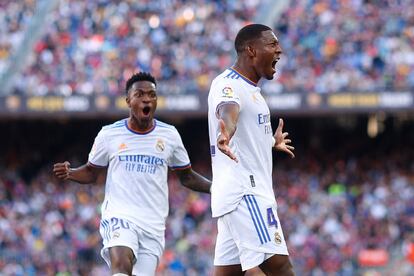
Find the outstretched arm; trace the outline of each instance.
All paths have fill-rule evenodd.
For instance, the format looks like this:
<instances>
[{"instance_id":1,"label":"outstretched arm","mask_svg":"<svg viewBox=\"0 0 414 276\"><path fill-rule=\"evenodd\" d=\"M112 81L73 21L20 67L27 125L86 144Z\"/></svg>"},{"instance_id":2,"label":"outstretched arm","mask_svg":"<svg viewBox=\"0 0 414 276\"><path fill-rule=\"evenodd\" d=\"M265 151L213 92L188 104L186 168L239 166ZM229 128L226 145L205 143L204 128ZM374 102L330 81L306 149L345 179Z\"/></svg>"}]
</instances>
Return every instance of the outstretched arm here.
<instances>
[{"instance_id":1,"label":"outstretched arm","mask_svg":"<svg viewBox=\"0 0 414 276\"><path fill-rule=\"evenodd\" d=\"M217 114L219 121L219 125L217 137L217 145L218 149L235 161L238 162L237 158L232 152L229 146L230 139L232 138L236 130L237 123L239 114L239 104L232 104L228 103L230 104L225 104L219 107Z\"/></svg>"},{"instance_id":2,"label":"outstretched arm","mask_svg":"<svg viewBox=\"0 0 414 276\"><path fill-rule=\"evenodd\" d=\"M294 158L295 156L293 152L294 148L293 146L287 144L291 143L291 140L285 138L289 135L288 134L287 132L283 132L283 128L284 124L283 119L279 118L279 124L275 132L274 136L275 142L274 146L276 150L285 152L290 155L291 158Z\"/></svg>"},{"instance_id":3,"label":"outstretched arm","mask_svg":"<svg viewBox=\"0 0 414 276\"><path fill-rule=\"evenodd\" d=\"M106 168L99 168L94 166L89 163L83 165L77 168L70 168L70 162L66 161L62 163L58 163L54 164L53 171L56 177L63 180L71 180L77 182L81 184L87 184L96 183L99 175L106 172Z\"/></svg>"},{"instance_id":4,"label":"outstretched arm","mask_svg":"<svg viewBox=\"0 0 414 276\"><path fill-rule=\"evenodd\" d=\"M192 190L205 193L210 193L211 181L189 168L181 170L177 170L175 171L180 180L181 184L186 187Z\"/></svg>"}]
</instances>

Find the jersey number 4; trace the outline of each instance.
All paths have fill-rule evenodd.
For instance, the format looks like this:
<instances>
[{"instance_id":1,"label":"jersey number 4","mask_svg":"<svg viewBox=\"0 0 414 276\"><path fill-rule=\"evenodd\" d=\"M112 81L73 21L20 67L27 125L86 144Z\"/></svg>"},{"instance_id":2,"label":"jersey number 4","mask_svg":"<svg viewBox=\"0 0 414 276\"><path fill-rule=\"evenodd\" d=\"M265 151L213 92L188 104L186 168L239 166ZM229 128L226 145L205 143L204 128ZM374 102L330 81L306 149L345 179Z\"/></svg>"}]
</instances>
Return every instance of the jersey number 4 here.
<instances>
[{"instance_id":1,"label":"jersey number 4","mask_svg":"<svg viewBox=\"0 0 414 276\"><path fill-rule=\"evenodd\" d=\"M278 225L278 224L273 212L272 208L268 208L267 211L267 215L268 223L269 227L274 225L277 229Z\"/></svg>"}]
</instances>

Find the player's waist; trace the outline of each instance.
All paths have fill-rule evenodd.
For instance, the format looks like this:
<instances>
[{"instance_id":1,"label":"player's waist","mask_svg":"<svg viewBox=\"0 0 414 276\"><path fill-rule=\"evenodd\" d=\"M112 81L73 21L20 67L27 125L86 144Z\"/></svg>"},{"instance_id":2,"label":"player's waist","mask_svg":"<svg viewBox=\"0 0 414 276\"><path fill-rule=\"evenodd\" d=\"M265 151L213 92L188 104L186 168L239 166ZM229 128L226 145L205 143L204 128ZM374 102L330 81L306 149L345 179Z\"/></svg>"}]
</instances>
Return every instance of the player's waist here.
<instances>
[{"instance_id":1,"label":"player's waist","mask_svg":"<svg viewBox=\"0 0 414 276\"><path fill-rule=\"evenodd\" d=\"M217 149L213 150L214 154L212 154L212 163L213 169L216 167L221 169L225 166L234 170L239 171L241 170L246 171L270 174L272 173L272 166L273 164L271 156L268 157L256 158L256 156L243 153L244 152L239 150L237 151L233 151L234 155L238 158L238 162L234 161Z\"/></svg>"},{"instance_id":2,"label":"player's waist","mask_svg":"<svg viewBox=\"0 0 414 276\"><path fill-rule=\"evenodd\" d=\"M121 208L113 208L117 206L113 204L112 208L108 208L104 210L102 210L102 217L107 217L105 216L116 214L120 215L124 215L140 221L142 220L144 221L148 221L161 224L165 223L168 212L168 209L161 212L157 212L155 209L151 208L130 208L132 207L120 209ZM127 207L127 204L123 205Z\"/></svg>"},{"instance_id":3,"label":"player's waist","mask_svg":"<svg viewBox=\"0 0 414 276\"><path fill-rule=\"evenodd\" d=\"M239 169L235 168L225 168L217 166L212 166L213 180L213 185L214 182L223 183L228 183L236 185L242 185L240 184L251 185L252 187L259 186L265 186L272 185L272 174L264 170L260 171L257 170L253 172L249 170L244 170L240 168Z\"/></svg>"},{"instance_id":4,"label":"player's waist","mask_svg":"<svg viewBox=\"0 0 414 276\"><path fill-rule=\"evenodd\" d=\"M256 198L260 199L260 201L265 202L270 205L276 205L276 200L274 195L273 190L261 191L257 190L253 190L247 189L238 193L225 193L221 190L214 189L213 186L211 197L211 205L212 213L213 217L218 217L230 212L237 208L241 201L247 196L252 196Z\"/></svg>"},{"instance_id":5,"label":"player's waist","mask_svg":"<svg viewBox=\"0 0 414 276\"><path fill-rule=\"evenodd\" d=\"M143 211L139 212L119 211L115 211L107 210L102 212L102 220L111 220L112 218L125 219L132 222L139 227L144 230L152 233L158 235L163 236L166 226L166 221L164 217L158 216L156 217L152 216L141 216L144 214L148 214L148 212ZM141 214L140 216L136 214Z\"/></svg>"}]
</instances>

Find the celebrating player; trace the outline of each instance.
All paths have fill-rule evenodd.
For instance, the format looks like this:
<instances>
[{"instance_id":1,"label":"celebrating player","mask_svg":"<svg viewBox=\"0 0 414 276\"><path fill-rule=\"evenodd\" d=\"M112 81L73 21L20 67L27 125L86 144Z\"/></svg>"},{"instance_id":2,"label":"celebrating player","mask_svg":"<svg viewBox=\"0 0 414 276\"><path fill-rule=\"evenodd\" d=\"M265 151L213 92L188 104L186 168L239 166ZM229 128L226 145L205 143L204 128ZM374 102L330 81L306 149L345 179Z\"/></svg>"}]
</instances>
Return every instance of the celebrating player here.
<instances>
[{"instance_id":1,"label":"celebrating player","mask_svg":"<svg viewBox=\"0 0 414 276\"><path fill-rule=\"evenodd\" d=\"M154 275L160 257L164 248L164 240L165 222L168 212L168 190L167 179L168 167L176 171L182 184L192 190L209 193L211 182L192 170L189 158L180 136L175 127L154 119L154 112L157 105L156 82L153 76L147 73L141 72L132 76L126 83L127 103L130 110L129 118L118 121L101 129L96 138L86 164L78 168L70 168L69 162L55 164L53 169L56 176L61 179L74 181L84 184L96 182L99 175L107 170L107 174L105 190L105 198L102 205L102 216L100 228L100 232L103 239L103 248L100 253L110 267L113 275Z\"/></svg>"},{"instance_id":2,"label":"celebrating player","mask_svg":"<svg viewBox=\"0 0 414 276\"><path fill-rule=\"evenodd\" d=\"M212 186L212 209L213 217L217 217L218 232L215 251L215 275L243 275L245 271L257 266L267 275L294 275L282 229L277 214L277 207L272 184L272 148L285 152L294 157L293 148L286 137L289 133L283 133L283 120L279 119L279 125L274 135L272 131L270 112L257 84L261 78L272 79L275 72L275 66L282 52L277 38L269 27L259 24L250 24L239 30L235 40L237 55L236 63L213 80L208 97L208 116L213 175Z\"/></svg>"}]
</instances>

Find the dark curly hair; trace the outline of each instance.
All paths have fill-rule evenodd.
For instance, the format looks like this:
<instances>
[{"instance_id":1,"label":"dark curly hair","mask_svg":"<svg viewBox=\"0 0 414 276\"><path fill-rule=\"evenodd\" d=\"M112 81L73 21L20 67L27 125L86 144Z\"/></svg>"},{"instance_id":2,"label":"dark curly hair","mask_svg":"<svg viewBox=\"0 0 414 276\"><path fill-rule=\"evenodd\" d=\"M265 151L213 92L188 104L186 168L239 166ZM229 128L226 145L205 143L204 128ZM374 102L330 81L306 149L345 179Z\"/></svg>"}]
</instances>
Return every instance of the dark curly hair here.
<instances>
[{"instance_id":1,"label":"dark curly hair","mask_svg":"<svg viewBox=\"0 0 414 276\"><path fill-rule=\"evenodd\" d=\"M148 81L154 83L155 87L157 85L156 82L155 78L149 73L147 72L141 72L133 74L128 80L127 79L125 90L126 88L126 93L127 95L129 90L135 82L142 81Z\"/></svg>"}]
</instances>

